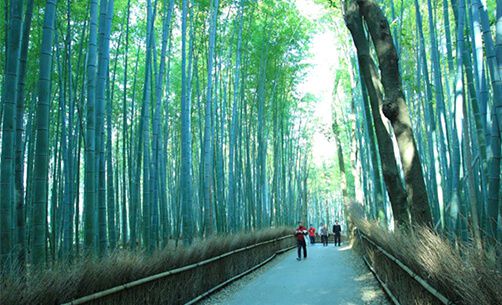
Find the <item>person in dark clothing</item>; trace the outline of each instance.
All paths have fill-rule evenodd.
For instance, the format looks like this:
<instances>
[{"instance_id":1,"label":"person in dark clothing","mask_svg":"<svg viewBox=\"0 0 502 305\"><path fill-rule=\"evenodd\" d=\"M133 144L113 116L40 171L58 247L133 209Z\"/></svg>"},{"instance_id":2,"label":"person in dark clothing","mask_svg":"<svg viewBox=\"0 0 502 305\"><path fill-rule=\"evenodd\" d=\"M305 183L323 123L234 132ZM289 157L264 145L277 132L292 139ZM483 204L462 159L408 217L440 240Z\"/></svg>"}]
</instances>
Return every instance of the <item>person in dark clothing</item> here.
<instances>
[{"instance_id":1,"label":"person in dark clothing","mask_svg":"<svg viewBox=\"0 0 502 305\"><path fill-rule=\"evenodd\" d=\"M333 226L334 242L335 246L340 246L341 240L341 227L338 221L339 220L336 220L334 225Z\"/></svg>"},{"instance_id":2,"label":"person in dark clothing","mask_svg":"<svg viewBox=\"0 0 502 305\"><path fill-rule=\"evenodd\" d=\"M301 250L303 247L303 256L305 260L307 257L306 243L305 239L305 235L307 235L307 228L302 225L304 224L300 221L299 220L298 225L298 226L295 231L295 235L297 239L297 247L298 255L297 260L300 261L301 259Z\"/></svg>"}]
</instances>

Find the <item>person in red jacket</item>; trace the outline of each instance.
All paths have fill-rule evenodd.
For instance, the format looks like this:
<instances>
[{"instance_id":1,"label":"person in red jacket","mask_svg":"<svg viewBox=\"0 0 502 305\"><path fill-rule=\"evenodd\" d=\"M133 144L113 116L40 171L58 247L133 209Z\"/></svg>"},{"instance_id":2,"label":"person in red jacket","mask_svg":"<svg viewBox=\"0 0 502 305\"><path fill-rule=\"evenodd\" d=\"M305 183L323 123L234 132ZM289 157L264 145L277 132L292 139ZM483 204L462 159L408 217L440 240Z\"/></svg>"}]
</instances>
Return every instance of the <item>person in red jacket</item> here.
<instances>
[{"instance_id":1,"label":"person in red jacket","mask_svg":"<svg viewBox=\"0 0 502 305\"><path fill-rule=\"evenodd\" d=\"M298 255L297 260L301 262L301 248L303 248L303 256L305 260L307 258L307 254L305 238L304 236L307 235L307 230L305 226L304 228L302 221L299 221L297 227L295 231L295 235L297 239L297 245Z\"/></svg>"},{"instance_id":2,"label":"person in red jacket","mask_svg":"<svg viewBox=\"0 0 502 305\"><path fill-rule=\"evenodd\" d=\"M311 223L309 230L308 231L308 232L310 240L311 245L312 244L315 244L315 234L316 230Z\"/></svg>"}]
</instances>

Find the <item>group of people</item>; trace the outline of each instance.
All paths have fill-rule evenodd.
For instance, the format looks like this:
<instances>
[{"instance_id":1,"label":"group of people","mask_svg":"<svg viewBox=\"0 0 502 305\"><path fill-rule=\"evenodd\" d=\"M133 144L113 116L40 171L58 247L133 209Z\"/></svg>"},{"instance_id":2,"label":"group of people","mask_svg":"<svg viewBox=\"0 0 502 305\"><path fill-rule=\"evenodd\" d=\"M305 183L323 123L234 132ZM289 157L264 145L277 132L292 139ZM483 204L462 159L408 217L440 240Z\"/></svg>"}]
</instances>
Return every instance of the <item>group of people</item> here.
<instances>
[{"instance_id":1,"label":"group of people","mask_svg":"<svg viewBox=\"0 0 502 305\"><path fill-rule=\"evenodd\" d=\"M311 224L309 229L306 228L300 220L295 232L295 236L297 237L297 245L298 255L297 260L301 261L301 251L303 248L303 258L305 259L307 258L307 254L305 236L308 234L311 244L315 244L316 228ZM341 226L337 219L333 225L332 232L334 236L334 246L340 246L341 242ZM321 223L318 232L321 237L321 241L324 247L328 246L328 228L326 224Z\"/></svg>"},{"instance_id":2,"label":"group of people","mask_svg":"<svg viewBox=\"0 0 502 305\"><path fill-rule=\"evenodd\" d=\"M335 223L332 228L332 232L334 236L334 242L335 246L340 246L341 240L341 226L338 221L336 219ZM327 225L322 223L318 230L323 246L328 246L328 238L329 234ZM315 244L315 236L316 229L311 225L309 231L308 229L311 244Z\"/></svg>"}]
</instances>

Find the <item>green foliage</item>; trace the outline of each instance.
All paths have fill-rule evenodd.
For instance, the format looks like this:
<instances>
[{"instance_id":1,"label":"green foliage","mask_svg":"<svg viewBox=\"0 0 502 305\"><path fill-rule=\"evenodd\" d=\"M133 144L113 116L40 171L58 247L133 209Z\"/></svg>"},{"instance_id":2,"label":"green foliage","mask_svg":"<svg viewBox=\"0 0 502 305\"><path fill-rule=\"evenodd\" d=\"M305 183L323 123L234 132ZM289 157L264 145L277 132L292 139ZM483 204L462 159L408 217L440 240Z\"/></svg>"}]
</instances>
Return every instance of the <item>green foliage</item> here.
<instances>
[{"instance_id":1,"label":"green foliage","mask_svg":"<svg viewBox=\"0 0 502 305\"><path fill-rule=\"evenodd\" d=\"M217 187L222 187L224 193L229 189L226 181L232 116L235 64L240 55L240 83L237 95L236 178L238 206L242 208L241 220L249 231L257 227L255 205L259 132L263 133L267 145L266 170L270 201L278 202L277 224L288 224L298 218L299 209L314 203L309 198L339 200L342 177L336 155L322 164L314 164L312 139L321 132L333 146L336 132L343 154L348 196L353 197L362 174L372 175L369 167L363 172L356 170L368 153L361 124L363 115L353 103L361 100L359 77L355 72L352 42L343 21L341 1L314 0L313 5L320 5L325 9L318 17L308 19L297 7L295 1L285 0L244 1L242 48L237 55L240 0L221 0L219 4L213 76L214 76L212 118L214 158L221 157L223 173L215 168L212 193L214 205L221 214L212 215L221 232L228 230L224 221L226 211L225 198L217 198ZM116 207L120 205L124 186L127 212L133 204L142 207L142 202L131 202L132 178L141 182L149 177L134 177L139 143L141 115L146 67L147 38L146 1L130 0L130 12L128 54L125 54L125 33L129 0L116 0L111 32L109 80L112 93L112 152L116 177ZM67 54L67 1L57 1L56 30L60 59L64 76L59 74L54 64L51 70L49 137L49 169L48 188L57 188L56 195L63 199L63 175L54 170L61 161L54 157L61 147L61 130L58 83L62 80L67 100L69 89L75 102L74 125L66 128L72 132L74 145L80 141L85 148L87 92L86 60L89 46L89 4L84 1L71 0L69 9L71 53ZM167 189L160 196L165 198L167 237L177 239L181 237L179 178L180 163L181 119L181 0L176 0L169 38L168 58L169 68L164 76L160 120L164 164L149 164L140 166L159 166ZM204 110L207 82L209 14L210 0L191 0L188 22L188 42L192 45L190 73L193 165L191 175L194 186L194 227L200 235L202 215L206 212L201 205L203 179L199 163L203 161L202 132L204 128ZM335 49L330 51L337 64L331 71L337 76L328 93L331 97L330 123L320 122L315 116L321 98L310 92L300 92L299 88L308 77L309 59L315 55L309 48L315 35L324 31L332 31L337 42ZM400 61L401 77L410 100L415 101L421 89L417 84L417 56L416 23L413 0L394 1L396 18L390 22L392 30L396 30L401 54ZM26 121L34 117L41 43L45 1L36 0L28 56L28 72L26 80ZM157 4L153 35L155 46L154 58L151 69L153 77L158 73L163 21L169 1L159 0ZM84 193L84 152L72 147L74 160L82 159L74 178L74 194ZM444 42L444 21L437 16L436 23L440 41L441 64L446 65ZM259 86L263 86L264 116L263 130L258 130ZM0 72L5 68L5 37L0 36ZM25 163L27 184L33 182L29 172L33 165L26 149ZM488 0L489 21L494 22L495 0ZM156 80L153 78L150 105L154 105ZM124 88L125 55L128 55L127 84ZM426 1L420 1L424 21L427 16ZM82 204L79 200L77 224L82 217ZM391 14L388 0L384 1L387 17ZM6 22L0 22L0 33L6 33ZM35 137L26 137L28 147L35 142ZM265 58L264 77L260 78L260 69ZM440 3L434 3L438 16L442 8ZM71 61L71 89L67 73ZM5 16L5 5L0 5L0 16ZM423 33L427 39L431 29L426 26ZM126 155L122 154L122 140L126 142ZM308 178L306 187L299 183L304 177ZM154 107L150 107L149 117L154 118ZM117 225L128 221L118 216ZM125 93L126 106L123 112L122 98ZM153 128L150 120L146 128L151 133ZM4 73L0 74L0 84L4 85ZM58 204L56 213L61 216L62 210ZM82 224L75 236L82 235ZM127 124L125 131L122 121L125 116ZM455 28L452 16L449 24ZM63 223L48 224L57 227ZM78 197L71 202L76 206ZM417 127L415 132L425 132ZM137 216L141 219L141 207Z\"/></svg>"}]
</instances>

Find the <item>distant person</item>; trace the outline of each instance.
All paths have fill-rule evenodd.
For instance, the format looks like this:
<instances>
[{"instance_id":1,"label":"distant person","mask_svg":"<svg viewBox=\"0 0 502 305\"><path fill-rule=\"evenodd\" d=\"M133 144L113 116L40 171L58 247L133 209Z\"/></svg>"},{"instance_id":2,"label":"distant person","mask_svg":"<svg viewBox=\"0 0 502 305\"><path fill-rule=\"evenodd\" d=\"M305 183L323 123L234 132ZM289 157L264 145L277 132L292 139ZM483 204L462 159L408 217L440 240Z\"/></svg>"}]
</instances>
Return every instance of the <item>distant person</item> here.
<instances>
[{"instance_id":1,"label":"distant person","mask_svg":"<svg viewBox=\"0 0 502 305\"><path fill-rule=\"evenodd\" d=\"M335 246L340 246L341 240L341 226L338 221L339 220L336 220L334 225L333 226L334 242Z\"/></svg>"},{"instance_id":2,"label":"distant person","mask_svg":"<svg viewBox=\"0 0 502 305\"><path fill-rule=\"evenodd\" d=\"M305 260L307 257L306 242L304 236L307 235L307 230L305 226L304 228L302 221L298 221L298 226L295 231L295 235L297 238L297 247L298 255L297 260L301 262L301 248L303 248L303 256Z\"/></svg>"},{"instance_id":3,"label":"distant person","mask_svg":"<svg viewBox=\"0 0 502 305\"><path fill-rule=\"evenodd\" d=\"M320 232L321 238L321 240L323 244L324 247L328 246L328 230L327 225L324 224L321 228Z\"/></svg>"},{"instance_id":4,"label":"distant person","mask_svg":"<svg viewBox=\"0 0 502 305\"><path fill-rule=\"evenodd\" d=\"M324 225L324 223L321 223L317 231L317 233L321 238L321 244L322 242L324 246L322 235L321 236L322 229Z\"/></svg>"},{"instance_id":5,"label":"distant person","mask_svg":"<svg viewBox=\"0 0 502 305\"><path fill-rule=\"evenodd\" d=\"M311 223L309 230L308 231L308 232L310 240L311 245L312 244L315 244L315 234L316 230Z\"/></svg>"}]
</instances>

